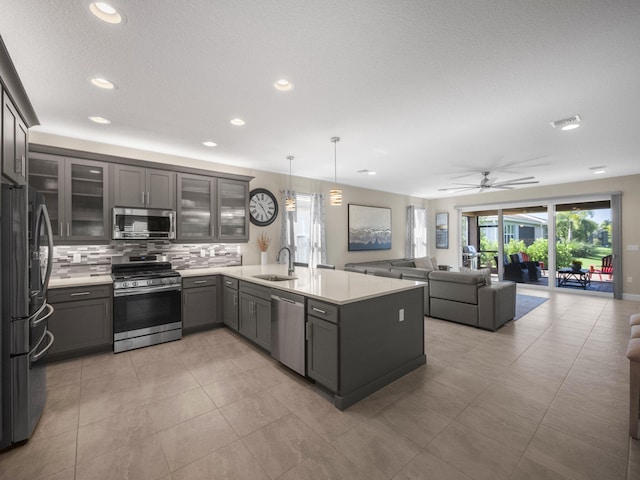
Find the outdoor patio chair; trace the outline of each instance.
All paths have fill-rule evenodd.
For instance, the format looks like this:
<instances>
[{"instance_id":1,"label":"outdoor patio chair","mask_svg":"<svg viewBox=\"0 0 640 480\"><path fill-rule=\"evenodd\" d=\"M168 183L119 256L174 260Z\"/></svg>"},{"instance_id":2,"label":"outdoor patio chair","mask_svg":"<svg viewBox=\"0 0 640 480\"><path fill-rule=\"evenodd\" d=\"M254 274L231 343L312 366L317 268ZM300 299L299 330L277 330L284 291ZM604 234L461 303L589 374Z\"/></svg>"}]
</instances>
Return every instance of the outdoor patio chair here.
<instances>
[{"instance_id":1,"label":"outdoor patio chair","mask_svg":"<svg viewBox=\"0 0 640 480\"><path fill-rule=\"evenodd\" d=\"M612 255L608 255L602 258L601 269L596 269L591 273L597 273L601 282L602 280L602 274L609 274L609 280L613 279L612 278L613 270L612 259Z\"/></svg>"}]
</instances>

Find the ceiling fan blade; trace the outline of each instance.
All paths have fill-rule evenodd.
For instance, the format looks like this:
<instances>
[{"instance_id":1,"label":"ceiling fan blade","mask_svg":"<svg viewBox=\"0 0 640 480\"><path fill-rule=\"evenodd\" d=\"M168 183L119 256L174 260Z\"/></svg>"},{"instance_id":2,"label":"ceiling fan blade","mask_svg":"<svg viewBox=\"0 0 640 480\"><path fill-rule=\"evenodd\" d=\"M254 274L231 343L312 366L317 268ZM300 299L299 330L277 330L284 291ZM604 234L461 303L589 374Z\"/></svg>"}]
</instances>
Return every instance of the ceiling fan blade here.
<instances>
[{"instance_id":1,"label":"ceiling fan blade","mask_svg":"<svg viewBox=\"0 0 640 480\"><path fill-rule=\"evenodd\" d=\"M499 182L493 184L494 186L498 185L511 184L523 181L530 180L532 180L536 177L530 176L529 177L525 177Z\"/></svg>"},{"instance_id":2,"label":"ceiling fan blade","mask_svg":"<svg viewBox=\"0 0 640 480\"><path fill-rule=\"evenodd\" d=\"M500 185L493 185L488 188L495 189L502 189L509 190L514 188L510 186Z\"/></svg>"},{"instance_id":3,"label":"ceiling fan blade","mask_svg":"<svg viewBox=\"0 0 640 480\"><path fill-rule=\"evenodd\" d=\"M496 186L503 186L520 185L533 184L537 184L541 182L537 181L527 181L525 182L515 182L517 183L511 182L505 182L498 185ZM494 187L497 185L493 185Z\"/></svg>"}]
</instances>

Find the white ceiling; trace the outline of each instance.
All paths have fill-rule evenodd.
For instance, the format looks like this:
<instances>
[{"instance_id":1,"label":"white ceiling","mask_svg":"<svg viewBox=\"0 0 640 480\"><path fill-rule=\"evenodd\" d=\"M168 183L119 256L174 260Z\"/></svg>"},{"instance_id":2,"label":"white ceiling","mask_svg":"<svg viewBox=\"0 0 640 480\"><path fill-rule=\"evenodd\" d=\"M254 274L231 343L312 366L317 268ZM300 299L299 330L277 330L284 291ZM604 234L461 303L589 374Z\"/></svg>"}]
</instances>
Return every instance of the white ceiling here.
<instances>
[{"instance_id":1,"label":"white ceiling","mask_svg":"<svg viewBox=\"0 0 640 480\"><path fill-rule=\"evenodd\" d=\"M343 137L337 146L339 183L429 198L448 195L437 190L457 182L480 181L480 174L455 179L465 173L491 170L498 182L533 174L541 185L593 179L590 167L607 165L606 177L640 173L640 1L607 0L573 1L545 0L530 1L324 0L270 0L110 1L128 20L117 27L99 21L88 11L89 0L2 0L0 31L40 120L38 131L268 171L288 173L288 155L294 155L293 175L332 181L333 177L333 136ZM550 121L581 114L582 128L567 132L551 128ZM108 78L119 86L114 92L97 89L87 81L92 75ZM285 93L274 90L273 83L282 76L294 82L295 90ZM112 125L100 126L86 120L91 114L110 118ZM228 121L237 116L246 120L245 127L233 127ZM203 147L203 140L217 141L218 148ZM376 177L356 172L361 169L376 170Z\"/></svg>"}]
</instances>

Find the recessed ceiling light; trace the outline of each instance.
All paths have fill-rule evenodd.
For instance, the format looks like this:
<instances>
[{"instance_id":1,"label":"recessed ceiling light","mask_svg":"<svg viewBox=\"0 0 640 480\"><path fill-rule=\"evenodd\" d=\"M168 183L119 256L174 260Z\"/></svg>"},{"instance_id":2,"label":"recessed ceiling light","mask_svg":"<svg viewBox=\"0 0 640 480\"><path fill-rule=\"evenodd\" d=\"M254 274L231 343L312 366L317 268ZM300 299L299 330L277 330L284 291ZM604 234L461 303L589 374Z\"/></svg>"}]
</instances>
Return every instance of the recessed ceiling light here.
<instances>
[{"instance_id":1,"label":"recessed ceiling light","mask_svg":"<svg viewBox=\"0 0 640 480\"><path fill-rule=\"evenodd\" d=\"M92 77L94 78L90 78L90 82L95 86L103 89L110 90L115 89L116 85L112 82L106 79L98 77Z\"/></svg>"},{"instance_id":2,"label":"recessed ceiling light","mask_svg":"<svg viewBox=\"0 0 640 480\"><path fill-rule=\"evenodd\" d=\"M277 90L282 91L290 91L294 88L294 84L289 81L285 79L280 79L274 83L274 86Z\"/></svg>"},{"instance_id":3,"label":"recessed ceiling light","mask_svg":"<svg viewBox=\"0 0 640 480\"><path fill-rule=\"evenodd\" d=\"M204 144L202 145L209 147L214 147L218 144L212 141L205 141L201 143Z\"/></svg>"},{"instance_id":4,"label":"recessed ceiling light","mask_svg":"<svg viewBox=\"0 0 640 480\"><path fill-rule=\"evenodd\" d=\"M590 169L593 173L594 174L602 174L606 173L606 166L598 166L594 167L590 167Z\"/></svg>"},{"instance_id":5,"label":"recessed ceiling light","mask_svg":"<svg viewBox=\"0 0 640 480\"><path fill-rule=\"evenodd\" d=\"M376 175L376 173L375 171L371 171L367 169L364 169L360 170L356 173L365 173L369 175Z\"/></svg>"},{"instance_id":6,"label":"recessed ceiling light","mask_svg":"<svg viewBox=\"0 0 640 480\"><path fill-rule=\"evenodd\" d=\"M551 125L555 128L561 128L561 130L566 131L578 128L581 122L581 117L578 115L574 115L574 116L567 118L551 122Z\"/></svg>"},{"instance_id":7,"label":"recessed ceiling light","mask_svg":"<svg viewBox=\"0 0 640 480\"><path fill-rule=\"evenodd\" d=\"M235 118L230 121L230 123L233 125L237 126L241 126L245 125L245 121L239 118Z\"/></svg>"},{"instance_id":8,"label":"recessed ceiling light","mask_svg":"<svg viewBox=\"0 0 640 480\"><path fill-rule=\"evenodd\" d=\"M87 117L92 121L99 124L109 124L112 122L111 121L103 117L97 116L91 116Z\"/></svg>"},{"instance_id":9,"label":"recessed ceiling light","mask_svg":"<svg viewBox=\"0 0 640 480\"><path fill-rule=\"evenodd\" d=\"M101 20L108 23L113 24L119 24L123 22L124 17L113 7L109 4L104 2L92 2L89 7L91 13Z\"/></svg>"}]
</instances>

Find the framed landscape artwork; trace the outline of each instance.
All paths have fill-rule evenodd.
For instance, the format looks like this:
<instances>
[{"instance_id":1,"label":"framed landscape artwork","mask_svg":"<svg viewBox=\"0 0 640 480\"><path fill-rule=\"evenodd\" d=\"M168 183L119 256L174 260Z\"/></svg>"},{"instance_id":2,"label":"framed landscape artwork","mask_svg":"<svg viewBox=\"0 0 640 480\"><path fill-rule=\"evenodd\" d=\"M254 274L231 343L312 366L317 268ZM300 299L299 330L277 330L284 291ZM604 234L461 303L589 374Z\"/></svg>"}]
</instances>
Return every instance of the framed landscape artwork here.
<instances>
[{"instance_id":1,"label":"framed landscape artwork","mask_svg":"<svg viewBox=\"0 0 640 480\"><path fill-rule=\"evenodd\" d=\"M391 208L377 207L349 204L348 207L348 251L355 251L378 250L386 250L391 249Z\"/></svg>"},{"instance_id":2,"label":"framed landscape artwork","mask_svg":"<svg viewBox=\"0 0 640 480\"><path fill-rule=\"evenodd\" d=\"M436 213L436 249L448 249L448 213L444 212L445 213Z\"/></svg>"}]
</instances>

